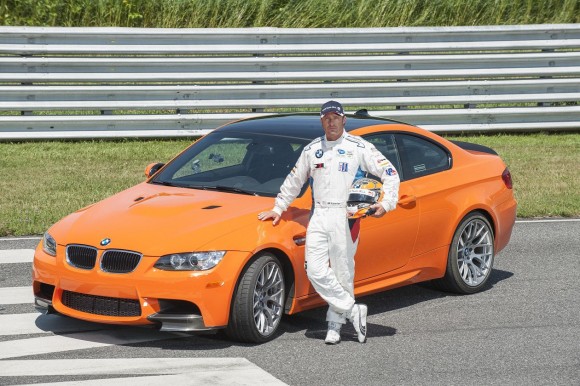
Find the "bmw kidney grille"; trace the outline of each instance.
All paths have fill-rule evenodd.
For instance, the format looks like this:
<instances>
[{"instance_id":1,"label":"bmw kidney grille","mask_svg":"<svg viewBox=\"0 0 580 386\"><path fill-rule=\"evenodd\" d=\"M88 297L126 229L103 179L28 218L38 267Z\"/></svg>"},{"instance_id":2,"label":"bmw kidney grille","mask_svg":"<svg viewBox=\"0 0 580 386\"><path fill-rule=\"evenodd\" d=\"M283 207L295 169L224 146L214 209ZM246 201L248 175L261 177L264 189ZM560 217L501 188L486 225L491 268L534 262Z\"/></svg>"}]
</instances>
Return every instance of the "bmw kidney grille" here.
<instances>
[{"instance_id":1,"label":"bmw kidney grille","mask_svg":"<svg viewBox=\"0 0 580 386\"><path fill-rule=\"evenodd\" d=\"M68 263L72 266L77 268L89 270L94 268L96 262L97 254L97 249L92 247L81 245L68 245L66 251L66 256Z\"/></svg>"},{"instance_id":2,"label":"bmw kidney grille","mask_svg":"<svg viewBox=\"0 0 580 386\"><path fill-rule=\"evenodd\" d=\"M101 269L106 272L115 273L128 273L133 271L137 266L141 258L141 255L135 252L116 250L108 250L103 253L101 260Z\"/></svg>"},{"instance_id":3,"label":"bmw kidney grille","mask_svg":"<svg viewBox=\"0 0 580 386\"><path fill-rule=\"evenodd\" d=\"M112 273L129 273L135 270L141 259L142 255L136 252L120 250L111 250L103 251L100 261L100 267L102 271ZM98 250L93 247L82 245L68 245L66 251L66 258L69 265L81 269L90 270L94 268L97 260Z\"/></svg>"}]
</instances>

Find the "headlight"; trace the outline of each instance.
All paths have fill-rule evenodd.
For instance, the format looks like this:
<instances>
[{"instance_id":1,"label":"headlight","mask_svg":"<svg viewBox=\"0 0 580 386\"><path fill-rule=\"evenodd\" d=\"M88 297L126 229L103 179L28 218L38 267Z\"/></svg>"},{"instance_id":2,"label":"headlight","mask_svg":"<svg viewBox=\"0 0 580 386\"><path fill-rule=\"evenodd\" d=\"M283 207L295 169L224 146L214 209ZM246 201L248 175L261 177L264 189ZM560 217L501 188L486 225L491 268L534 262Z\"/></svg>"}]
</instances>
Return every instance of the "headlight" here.
<instances>
[{"instance_id":1,"label":"headlight","mask_svg":"<svg viewBox=\"0 0 580 386\"><path fill-rule=\"evenodd\" d=\"M211 251L209 252L203 252L181 253L167 255L163 256L155 263L154 267L163 270L192 271L199 271L211 269L217 265L222 259L226 252L227 251Z\"/></svg>"},{"instance_id":2,"label":"headlight","mask_svg":"<svg viewBox=\"0 0 580 386\"><path fill-rule=\"evenodd\" d=\"M56 250L57 244L53 237L47 232L45 232L42 241L43 251L52 256L56 256Z\"/></svg>"}]
</instances>

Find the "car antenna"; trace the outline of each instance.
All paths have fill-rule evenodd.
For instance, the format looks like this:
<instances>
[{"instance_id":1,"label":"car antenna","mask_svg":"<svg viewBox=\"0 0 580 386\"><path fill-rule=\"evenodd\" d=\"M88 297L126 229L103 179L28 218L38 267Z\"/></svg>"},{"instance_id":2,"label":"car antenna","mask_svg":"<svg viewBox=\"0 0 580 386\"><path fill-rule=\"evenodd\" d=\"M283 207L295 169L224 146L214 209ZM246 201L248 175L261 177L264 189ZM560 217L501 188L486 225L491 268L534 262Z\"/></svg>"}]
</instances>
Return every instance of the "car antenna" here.
<instances>
[{"instance_id":1,"label":"car antenna","mask_svg":"<svg viewBox=\"0 0 580 386\"><path fill-rule=\"evenodd\" d=\"M369 117L370 115L367 109L360 109L356 111L354 115L357 116Z\"/></svg>"}]
</instances>

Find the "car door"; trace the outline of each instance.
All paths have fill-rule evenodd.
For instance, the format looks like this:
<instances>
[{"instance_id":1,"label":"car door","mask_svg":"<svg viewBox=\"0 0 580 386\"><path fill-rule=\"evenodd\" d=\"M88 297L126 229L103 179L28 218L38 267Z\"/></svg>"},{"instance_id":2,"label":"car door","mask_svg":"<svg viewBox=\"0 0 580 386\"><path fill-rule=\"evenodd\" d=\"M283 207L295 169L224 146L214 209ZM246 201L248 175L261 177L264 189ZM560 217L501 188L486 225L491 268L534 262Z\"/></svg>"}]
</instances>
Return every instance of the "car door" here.
<instances>
[{"instance_id":1,"label":"car door","mask_svg":"<svg viewBox=\"0 0 580 386\"><path fill-rule=\"evenodd\" d=\"M376 277L406 265L412 255L418 231L420 215L420 209L415 197L414 189L411 182L407 180L404 172L405 168L401 163L403 159L399 153L394 133L376 133L364 136L366 140L372 143L396 168L402 181L399 190L399 203L396 209L388 213L381 218L368 217L360 220L360 238L355 260L356 267L355 272L355 282L372 282L372 278Z\"/></svg>"},{"instance_id":2,"label":"car door","mask_svg":"<svg viewBox=\"0 0 580 386\"><path fill-rule=\"evenodd\" d=\"M412 184L417 204L421 209L421 220L414 249L413 256L417 256L445 246L449 244L449 227L454 223L457 210L453 204L456 200L452 199L451 193L454 187L450 183L451 179L444 175L451 173L452 161L451 152L440 144L428 138L419 135L398 133L396 139L402 166L402 172L408 182Z\"/></svg>"}]
</instances>

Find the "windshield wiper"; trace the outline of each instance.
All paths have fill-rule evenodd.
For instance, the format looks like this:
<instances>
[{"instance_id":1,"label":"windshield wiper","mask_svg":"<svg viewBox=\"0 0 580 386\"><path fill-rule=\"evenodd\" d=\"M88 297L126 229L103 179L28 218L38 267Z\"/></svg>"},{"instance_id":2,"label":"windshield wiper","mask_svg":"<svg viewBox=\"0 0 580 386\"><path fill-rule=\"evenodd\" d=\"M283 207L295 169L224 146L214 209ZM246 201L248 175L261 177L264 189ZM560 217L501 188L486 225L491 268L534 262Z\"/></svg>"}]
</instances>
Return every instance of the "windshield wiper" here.
<instances>
[{"instance_id":1,"label":"windshield wiper","mask_svg":"<svg viewBox=\"0 0 580 386\"><path fill-rule=\"evenodd\" d=\"M192 186L192 188L197 188L207 190L213 190L227 192L232 192L244 194L248 195L259 196L259 194L255 192L238 188L229 186L214 185L216 186Z\"/></svg>"},{"instance_id":2,"label":"windshield wiper","mask_svg":"<svg viewBox=\"0 0 580 386\"><path fill-rule=\"evenodd\" d=\"M230 192L238 193L248 195L259 196L259 194L255 192L234 187L229 186L215 185L210 186L200 185L185 185L177 184L165 181L151 181L151 183L165 186L178 187L192 189L213 190L217 191Z\"/></svg>"}]
</instances>

